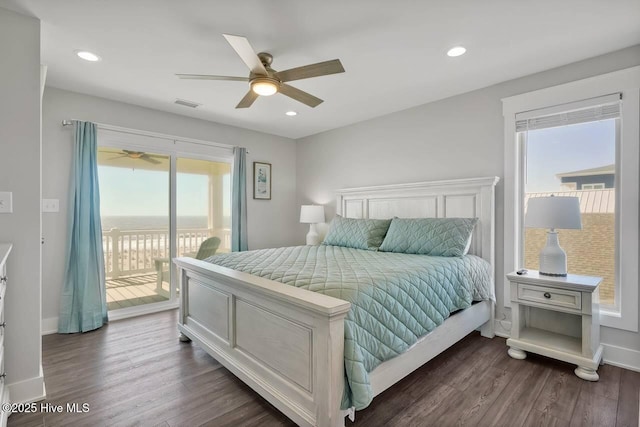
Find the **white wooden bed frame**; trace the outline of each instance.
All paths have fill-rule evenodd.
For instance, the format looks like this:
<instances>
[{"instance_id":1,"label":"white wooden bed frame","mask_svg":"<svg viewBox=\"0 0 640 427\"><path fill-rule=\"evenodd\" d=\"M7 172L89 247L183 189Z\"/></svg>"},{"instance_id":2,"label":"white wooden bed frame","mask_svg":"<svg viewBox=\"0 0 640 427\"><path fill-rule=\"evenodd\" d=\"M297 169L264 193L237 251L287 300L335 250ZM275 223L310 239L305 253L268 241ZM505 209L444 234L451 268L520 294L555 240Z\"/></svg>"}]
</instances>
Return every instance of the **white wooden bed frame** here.
<instances>
[{"instance_id":1,"label":"white wooden bed frame","mask_svg":"<svg viewBox=\"0 0 640 427\"><path fill-rule=\"evenodd\" d=\"M350 307L349 302L190 258L178 258L174 261L178 268L181 289L178 327L183 341L192 340L253 389L299 425L326 427L344 426L344 417L353 414L339 409L344 386L344 319ZM337 192L337 213L347 217L361 218L422 217L479 217L479 222L475 229L470 252L485 259L494 266L495 215L494 210L496 177L479 178L368 187L341 190ZM483 336L493 337L494 302L484 301L454 315L404 353L379 365L369 376L375 395L380 393L418 368L474 330L479 328Z\"/></svg>"}]
</instances>

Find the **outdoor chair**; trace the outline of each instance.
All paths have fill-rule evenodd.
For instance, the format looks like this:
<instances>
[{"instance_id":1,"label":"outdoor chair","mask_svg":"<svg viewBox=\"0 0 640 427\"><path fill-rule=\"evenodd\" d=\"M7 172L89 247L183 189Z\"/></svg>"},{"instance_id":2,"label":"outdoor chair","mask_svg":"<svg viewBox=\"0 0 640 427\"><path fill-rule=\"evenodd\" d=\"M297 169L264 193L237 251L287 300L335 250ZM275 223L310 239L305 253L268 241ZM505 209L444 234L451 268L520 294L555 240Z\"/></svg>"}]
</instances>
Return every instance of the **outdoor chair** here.
<instances>
[{"instance_id":1,"label":"outdoor chair","mask_svg":"<svg viewBox=\"0 0 640 427\"><path fill-rule=\"evenodd\" d=\"M184 256L193 257L199 260L203 260L212 256L215 254L219 247L221 242L220 238L216 237L210 237L203 241L196 253L185 253ZM156 292L160 294L162 290L162 285L163 281L170 282L169 273L170 269L165 269L165 265L169 266L170 258L157 258L154 260L157 278Z\"/></svg>"}]
</instances>

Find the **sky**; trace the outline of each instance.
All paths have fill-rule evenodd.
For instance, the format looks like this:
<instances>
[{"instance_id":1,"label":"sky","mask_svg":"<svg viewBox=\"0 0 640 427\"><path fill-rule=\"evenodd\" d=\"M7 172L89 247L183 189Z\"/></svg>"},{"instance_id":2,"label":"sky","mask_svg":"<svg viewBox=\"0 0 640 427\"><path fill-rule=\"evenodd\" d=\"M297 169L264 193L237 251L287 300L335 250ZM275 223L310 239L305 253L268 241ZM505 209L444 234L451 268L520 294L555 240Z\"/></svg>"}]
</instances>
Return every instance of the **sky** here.
<instances>
[{"instance_id":1,"label":"sky","mask_svg":"<svg viewBox=\"0 0 640 427\"><path fill-rule=\"evenodd\" d=\"M98 166L102 216L169 216L169 171L155 171L105 166ZM204 175L177 173L177 216L208 216L208 177ZM225 175L224 180L225 191L224 198L230 202L230 187L229 176ZM230 216L230 203L226 202L222 212L226 216Z\"/></svg>"},{"instance_id":2,"label":"sky","mask_svg":"<svg viewBox=\"0 0 640 427\"><path fill-rule=\"evenodd\" d=\"M561 190L560 179L554 175L560 173L592 168L603 166L615 163L615 119L529 131L527 137L527 173L526 192L548 192Z\"/></svg>"}]
</instances>

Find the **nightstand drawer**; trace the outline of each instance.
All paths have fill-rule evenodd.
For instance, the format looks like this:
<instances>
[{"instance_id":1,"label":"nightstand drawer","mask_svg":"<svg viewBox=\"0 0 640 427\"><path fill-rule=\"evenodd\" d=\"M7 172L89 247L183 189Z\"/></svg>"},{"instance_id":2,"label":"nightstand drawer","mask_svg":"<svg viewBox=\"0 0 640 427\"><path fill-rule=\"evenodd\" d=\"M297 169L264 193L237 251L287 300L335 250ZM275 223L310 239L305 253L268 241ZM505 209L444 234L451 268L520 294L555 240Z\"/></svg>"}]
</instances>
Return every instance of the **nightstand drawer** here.
<instances>
[{"instance_id":1,"label":"nightstand drawer","mask_svg":"<svg viewBox=\"0 0 640 427\"><path fill-rule=\"evenodd\" d=\"M518 284L518 299L521 300L535 302L541 304L550 305L581 310L581 293L576 291L564 290L544 287L542 286L534 286L523 284Z\"/></svg>"}]
</instances>

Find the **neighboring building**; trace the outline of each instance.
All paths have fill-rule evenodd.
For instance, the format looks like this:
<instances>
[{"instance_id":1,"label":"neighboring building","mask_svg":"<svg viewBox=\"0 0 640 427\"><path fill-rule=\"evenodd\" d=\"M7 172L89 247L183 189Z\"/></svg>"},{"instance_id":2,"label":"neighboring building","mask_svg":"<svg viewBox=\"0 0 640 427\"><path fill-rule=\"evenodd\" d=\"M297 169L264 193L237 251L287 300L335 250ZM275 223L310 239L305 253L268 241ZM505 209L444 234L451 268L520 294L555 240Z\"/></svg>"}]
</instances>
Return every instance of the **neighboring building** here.
<instances>
[{"instance_id":1,"label":"neighboring building","mask_svg":"<svg viewBox=\"0 0 640 427\"><path fill-rule=\"evenodd\" d=\"M615 284L615 188L595 190L584 190L538 193L526 193L525 198L525 213L529 198L550 196L579 197L582 220L582 230L560 230L560 244L567 253L568 270L575 274L583 274L603 277L599 294L601 305L614 305ZM539 269L539 254L546 241L546 229L525 228L524 267L531 269Z\"/></svg>"},{"instance_id":2,"label":"neighboring building","mask_svg":"<svg viewBox=\"0 0 640 427\"><path fill-rule=\"evenodd\" d=\"M563 189L570 190L595 190L615 187L615 164L610 164L610 165L564 173L556 174L556 177L560 178Z\"/></svg>"}]
</instances>

